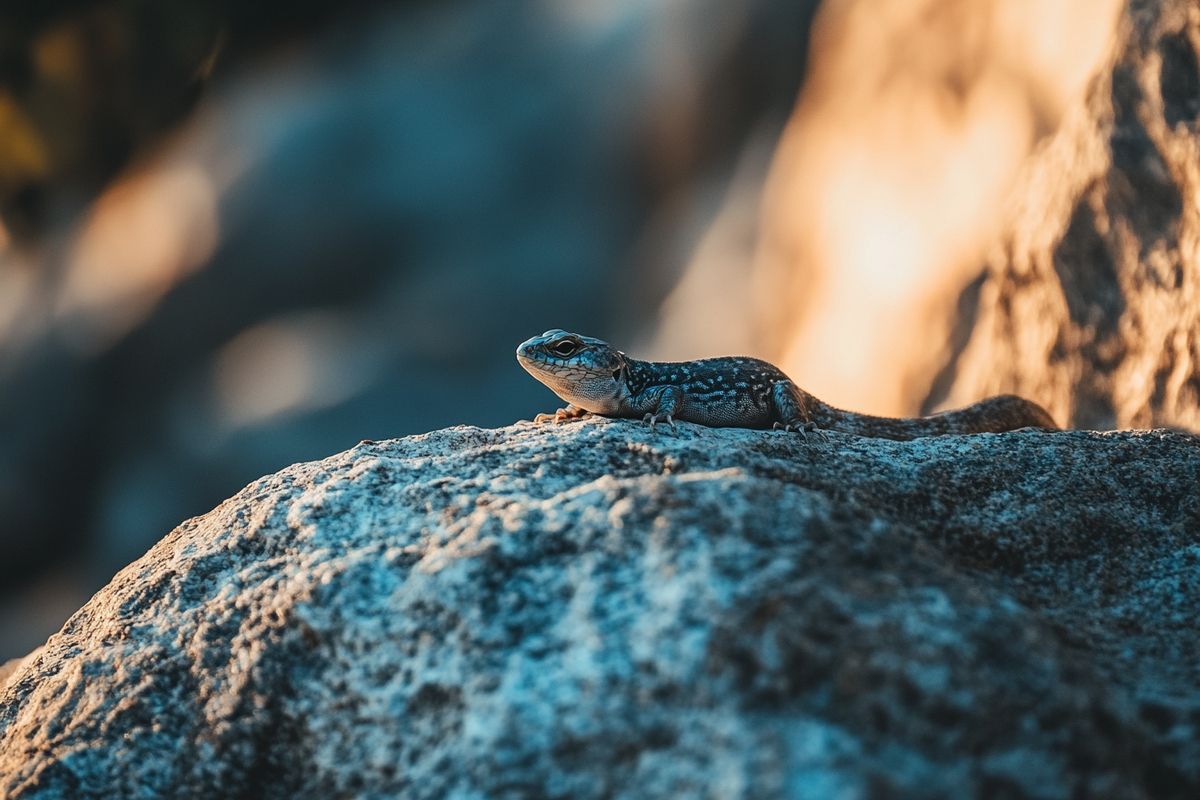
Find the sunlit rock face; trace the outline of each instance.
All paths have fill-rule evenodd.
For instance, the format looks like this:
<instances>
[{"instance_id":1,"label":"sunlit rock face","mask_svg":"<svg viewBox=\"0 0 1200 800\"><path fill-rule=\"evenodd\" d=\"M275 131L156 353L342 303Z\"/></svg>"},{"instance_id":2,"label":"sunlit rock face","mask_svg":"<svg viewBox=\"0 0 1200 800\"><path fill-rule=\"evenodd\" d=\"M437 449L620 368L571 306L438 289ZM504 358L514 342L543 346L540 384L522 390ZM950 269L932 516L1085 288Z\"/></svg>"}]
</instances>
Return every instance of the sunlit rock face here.
<instances>
[{"instance_id":1,"label":"sunlit rock face","mask_svg":"<svg viewBox=\"0 0 1200 800\"><path fill-rule=\"evenodd\" d=\"M703 247L667 306L660 340L686 356L713 355L688 349L689 342L712 348L713 330L784 367L801 385L833 403L884 414L915 412L947 356L958 294L977 277L987 249L1002 227L1000 210L1030 154L1082 100L1089 81L1110 56L1119 0L845 0L823 4L814 22L811 61L804 88L774 157L761 196L761 216L752 246L722 257L739 261L739 290L729 290L729 267L719 268ZM734 299L753 309L732 315L723 308Z\"/></svg>"},{"instance_id":2,"label":"sunlit rock face","mask_svg":"<svg viewBox=\"0 0 1200 800\"><path fill-rule=\"evenodd\" d=\"M1177 433L1014 433L888 443L833 434L820 446L786 434L681 425L674 435L623 421L589 421L559 427L457 428L357 448L260 479L205 516L186 521L120 574L0 686L0 794L6 798L193 797L915 797L1196 797L1200 791L1200 645L1193 614L1200 601L1200 440Z\"/></svg>"},{"instance_id":3,"label":"sunlit rock face","mask_svg":"<svg viewBox=\"0 0 1200 800\"><path fill-rule=\"evenodd\" d=\"M762 197L762 215L754 245L721 252L749 276L738 293L725 288L731 268L715 268L703 249L666 307L660 341L689 357L685 342L711 348L713 327L753 353L779 362L801 385L831 402L879 413L911 413L961 405L1001 392L1019 392L1046 406L1061 424L1093 428L1173 426L1200 430L1200 204L1200 64L1200 27L1194 3L1177 0L1122 2L1082 0L848 0L824 5L815 21L810 74L774 159ZM751 309L734 315L720 311L732 296Z\"/></svg>"},{"instance_id":4,"label":"sunlit rock face","mask_svg":"<svg viewBox=\"0 0 1200 800\"><path fill-rule=\"evenodd\" d=\"M1200 429L1200 340L1197 201L1200 104L1199 31L1193 3L1027 3L890 0L881 4L846 2L825 7L814 31L813 70L771 169L753 272L760 333L755 339L805 387L834 402L888 414L964 405L989 394L1015 391L1039 401L1063 424L1099 428L1169 425Z\"/></svg>"},{"instance_id":5,"label":"sunlit rock face","mask_svg":"<svg viewBox=\"0 0 1200 800\"><path fill-rule=\"evenodd\" d=\"M961 298L960 335L930 401L952 403L1003 388L1033 395L1061 420L1088 427L1173 425L1200 430L1200 68L1197 61L1200 27L1195 4L1186 2L1131 3L1120 23L1117 51L1061 131L1038 153L1024 173L985 273Z\"/></svg>"}]
</instances>

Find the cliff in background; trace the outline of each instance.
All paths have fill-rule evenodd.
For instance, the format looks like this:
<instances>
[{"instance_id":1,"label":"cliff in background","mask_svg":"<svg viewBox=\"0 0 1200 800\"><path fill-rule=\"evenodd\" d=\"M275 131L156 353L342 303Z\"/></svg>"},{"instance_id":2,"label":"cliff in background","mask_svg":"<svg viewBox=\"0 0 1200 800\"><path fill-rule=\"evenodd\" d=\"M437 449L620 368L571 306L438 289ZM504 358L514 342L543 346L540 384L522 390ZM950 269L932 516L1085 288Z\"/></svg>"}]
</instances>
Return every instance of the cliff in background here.
<instances>
[{"instance_id":1,"label":"cliff in background","mask_svg":"<svg viewBox=\"0 0 1200 800\"><path fill-rule=\"evenodd\" d=\"M1129 2L1120 20L1112 59L1093 82L1085 101L1025 167L1003 232L990 255L987 271L960 297L956 348L925 405L956 404L1004 389L1036 397L1060 420L1082 427L1108 428L1171 425L1200 430L1200 64L1200 9L1193 2Z\"/></svg>"},{"instance_id":2,"label":"cliff in background","mask_svg":"<svg viewBox=\"0 0 1200 800\"><path fill-rule=\"evenodd\" d=\"M736 194L666 304L656 352L665 357L713 355L725 343L777 362L806 389L837 405L883 414L908 414L966 404L991 394L1014 391L1040 401L1062 424L1090 428L1174 426L1200 431L1200 62L1200 8L1188 0L1009 2L1002 0L850 0L822 5L814 24L810 72L770 167L759 215L749 220L736 213L743 195Z\"/></svg>"}]
</instances>

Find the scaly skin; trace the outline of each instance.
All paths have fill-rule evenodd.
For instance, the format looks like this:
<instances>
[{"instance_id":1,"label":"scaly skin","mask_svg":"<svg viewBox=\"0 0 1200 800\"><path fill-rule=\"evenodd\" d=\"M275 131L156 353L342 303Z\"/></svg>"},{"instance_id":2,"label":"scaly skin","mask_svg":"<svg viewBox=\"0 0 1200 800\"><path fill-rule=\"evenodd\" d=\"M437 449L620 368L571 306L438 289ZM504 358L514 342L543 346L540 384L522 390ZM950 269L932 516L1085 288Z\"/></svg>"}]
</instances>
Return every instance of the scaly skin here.
<instances>
[{"instance_id":1,"label":"scaly skin","mask_svg":"<svg viewBox=\"0 0 1200 800\"><path fill-rule=\"evenodd\" d=\"M641 419L653 426L658 422L686 421L714 427L775 428L803 432L828 430L880 438L904 440L927 436L1007 431L1023 428L1057 429L1052 417L1037 404L1014 395L995 396L958 410L917 418L885 418L841 410L825 403L796 386L782 371L765 361L744 357L725 357L683 362L649 362L632 359L601 340L555 329L525 341L516 349L519 364L569 405L553 414L538 414L534 422L565 422L595 414L610 417Z\"/></svg>"}]
</instances>

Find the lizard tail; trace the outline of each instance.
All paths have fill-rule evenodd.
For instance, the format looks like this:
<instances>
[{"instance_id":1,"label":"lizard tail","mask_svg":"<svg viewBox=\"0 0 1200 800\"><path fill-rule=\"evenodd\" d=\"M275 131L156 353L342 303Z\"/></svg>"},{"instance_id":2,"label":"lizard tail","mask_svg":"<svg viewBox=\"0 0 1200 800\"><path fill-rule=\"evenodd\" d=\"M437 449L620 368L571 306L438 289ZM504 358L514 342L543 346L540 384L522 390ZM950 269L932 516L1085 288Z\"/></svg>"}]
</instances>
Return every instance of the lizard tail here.
<instances>
[{"instance_id":1,"label":"lizard tail","mask_svg":"<svg viewBox=\"0 0 1200 800\"><path fill-rule=\"evenodd\" d=\"M938 435L1009 431L1029 427L1050 430L1059 429L1052 417L1039 405L1016 395L1002 395L989 398L963 408L923 417L907 418L887 418L849 412L823 404L814 409L811 419L821 428L864 436L902 440Z\"/></svg>"}]
</instances>

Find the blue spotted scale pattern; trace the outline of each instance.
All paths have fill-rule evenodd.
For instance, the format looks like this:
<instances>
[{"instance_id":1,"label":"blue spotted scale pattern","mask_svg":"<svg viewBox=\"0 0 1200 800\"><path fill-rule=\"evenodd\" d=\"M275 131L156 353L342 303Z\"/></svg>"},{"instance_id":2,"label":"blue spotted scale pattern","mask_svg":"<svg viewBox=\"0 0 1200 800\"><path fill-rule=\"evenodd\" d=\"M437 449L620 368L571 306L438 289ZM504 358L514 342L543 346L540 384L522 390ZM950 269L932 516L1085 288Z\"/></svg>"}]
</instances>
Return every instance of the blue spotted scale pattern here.
<instances>
[{"instance_id":1,"label":"blue spotted scale pattern","mask_svg":"<svg viewBox=\"0 0 1200 800\"><path fill-rule=\"evenodd\" d=\"M768 362L746 357L729 357L680 362L647 362L628 359L628 387L641 416L641 404L635 400L643 393L664 385L681 387L684 395L680 407L673 415L675 419L716 427L768 428L778 420L771 403L771 393L775 384L789 381L786 375Z\"/></svg>"}]
</instances>

